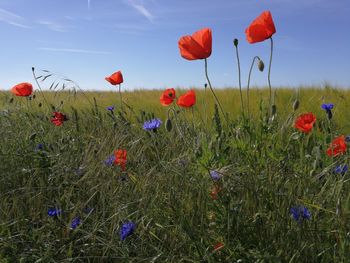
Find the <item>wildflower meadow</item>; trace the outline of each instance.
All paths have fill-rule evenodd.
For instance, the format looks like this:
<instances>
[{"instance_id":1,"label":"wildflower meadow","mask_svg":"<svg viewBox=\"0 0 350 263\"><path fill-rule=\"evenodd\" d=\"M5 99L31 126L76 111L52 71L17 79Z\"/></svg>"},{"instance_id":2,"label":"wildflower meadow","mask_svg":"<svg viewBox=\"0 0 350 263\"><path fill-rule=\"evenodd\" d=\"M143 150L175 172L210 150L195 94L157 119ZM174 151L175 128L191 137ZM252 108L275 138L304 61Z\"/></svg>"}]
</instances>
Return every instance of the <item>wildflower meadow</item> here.
<instances>
[{"instance_id":1,"label":"wildflower meadow","mask_svg":"<svg viewBox=\"0 0 350 263\"><path fill-rule=\"evenodd\" d=\"M350 92L329 86L291 89L273 86L273 68L274 46L273 35L278 34L270 11L265 11L247 23L244 37L232 39L233 57L239 78L238 88L216 89L212 82L209 68L212 49L212 30L207 27L194 32L185 32L178 42L179 56L188 61L197 60L202 61L203 83L192 89L169 87L163 90L139 90L128 92L123 90L123 83L127 81L120 69L106 73L106 82L112 92L85 92L71 79L57 77L51 71L32 68L33 80L26 80L13 86L10 92L0 92L0 129L2 140L0 148L0 262L350 262L350 207L349 164L350 122L347 114ZM239 47L243 40L254 46L267 41L269 60L264 62L258 55L252 59L247 86L242 84ZM254 74L266 74L266 89L249 86Z\"/></svg>"}]
</instances>

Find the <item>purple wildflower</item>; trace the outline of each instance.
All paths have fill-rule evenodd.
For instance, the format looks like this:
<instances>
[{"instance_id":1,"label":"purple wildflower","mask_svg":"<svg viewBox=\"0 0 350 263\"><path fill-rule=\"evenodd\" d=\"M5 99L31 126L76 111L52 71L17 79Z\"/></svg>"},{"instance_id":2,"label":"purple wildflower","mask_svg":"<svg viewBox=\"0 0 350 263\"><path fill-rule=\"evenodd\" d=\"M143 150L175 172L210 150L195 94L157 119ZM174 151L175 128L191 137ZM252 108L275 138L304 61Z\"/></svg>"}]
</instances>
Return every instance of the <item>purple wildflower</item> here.
<instances>
[{"instance_id":1,"label":"purple wildflower","mask_svg":"<svg viewBox=\"0 0 350 263\"><path fill-rule=\"evenodd\" d=\"M108 106L106 109L109 111L113 112L115 107L113 104L112 106Z\"/></svg>"},{"instance_id":2,"label":"purple wildflower","mask_svg":"<svg viewBox=\"0 0 350 263\"><path fill-rule=\"evenodd\" d=\"M329 111L333 109L334 108L334 104L332 103L325 103L323 104L322 104L321 108L327 111Z\"/></svg>"},{"instance_id":3,"label":"purple wildflower","mask_svg":"<svg viewBox=\"0 0 350 263\"><path fill-rule=\"evenodd\" d=\"M332 118L332 111L330 111L334 108L334 104L330 103L326 103L322 104L321 108L325 110L327 114L329 120L330 119Z\"/></svg>"},{"instance_id":4,"label":"purple wildflower","mask_svg":"<svg viewBox=\"0 0 350 263\"><path fill-rule=\"evenodd\" d=\"M71 229L76 229L81 222L79 217L75 217L75 219L74 217L71 223Z\"/></svg>"},{"instance_id":5,"label":"purple wildflower","mask_svg":"<svg viewBox=\"0 0 350 263\"><path fill-rule=\"evenodd\" d=\"M348 171L348 165L346 164L342 165L338 165L334 170L335 173L343 175Z\"/></svg>"},{"instance_id":6,"label":"purple wildflower","mask_svg":"<svg viewBox=\"0 0 350 263\"><path fill-rule=\"evenodd\" d=\"M130 221L131 222L125 223L123 224L120 231L120 238L123 242L126 238L126 237L130 236L134 231L136 227L135 223L134 223Z\"/></svg>"},{"instance_id":7,"label":"purple wildflower","mask_svg":"<svg viewBox=\"0 0 350 263\"><path fill-rule=\"evenodd\" d=\"M104 161L105 165L110 166L112 166L114 164L115 160L115 156L113 155L110 156Z\"/></svg>"},{"instance_id":8,"label":"purple wildflower","mask_svg":"<svg viewBox=\"0 0 350 263\"><path fill-rule=\"evenodd\" d=\"M161 120L156 118L157 119L154 119L144 122L143 129L146 130L154 130L154 131L160 127L162 123L162 121Z\"/></svg>"},{"instance_id":9,"label":"purple wildflower","mask_svg":"<svg viewBox=\"0 0 350 263\"><path fill-rule=\"evenodd\" d=\"M37 144L37 145L35 149L35 151L40 151L44 149L44 145L41 143Z\"/></svg>"},{"instance_id":10,"label":"purple wildflower","mask_svg":"<svg viewBox=\"0 0 350 263\"><path fill-rule=\"evenodd\" d=\"M49 217L55 217L60 215L61 213L61 209L54 208L50 208L47 213Z\"/></svg>"},{"instance_id":11,"label":"purple wildflower","mask_svg":"<svg viewBox=\"0 0 350 263\"><path fill-rule=\"evenodd\" d=\"M212 179L212 180L217 181L221 179L222 175L218 172L216 170L212 170L210 171L210 175Z\"/></svg>"},{"instance_id":12,"label":"purple wildflower","mask_svg":"<svg viewBox=\"0 0 350 263\"><path fill-rule=\"evenodd\" d=\"M311 214L307 208L303 206L295 206L290 209L290 213L291 213L294 219L295 220L300 223L301 221L305 219L309 220L311 218Z\"/></svg>"}]
</instances>

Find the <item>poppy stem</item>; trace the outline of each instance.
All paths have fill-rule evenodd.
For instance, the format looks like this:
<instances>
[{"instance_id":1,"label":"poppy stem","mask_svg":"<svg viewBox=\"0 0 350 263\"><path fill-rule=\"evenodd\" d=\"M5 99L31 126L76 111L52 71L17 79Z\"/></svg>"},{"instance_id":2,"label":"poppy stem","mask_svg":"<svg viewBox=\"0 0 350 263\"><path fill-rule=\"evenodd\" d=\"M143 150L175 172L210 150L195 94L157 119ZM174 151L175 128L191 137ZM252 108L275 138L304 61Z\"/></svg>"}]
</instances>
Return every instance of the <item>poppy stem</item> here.
<instances>
[{"instance_id":1,"label":"poppy stem","mask_svg":"<svg viewBox=\"0 0 350 263\"><path fill-rule=\"evenodd\" d=\"M250 103L249 97L250 83L252 70L256 59L261 59L257 56L255 56L252 61L248 76L247 87L247 107L248 119L250 114L249 107L250 107L249 105L249 101Z\"/></svg>"},{"instance_id":2,"label":"poppy stem","mask_svg":"<svg viewBox=\"0 0 350 263\"><path fill-rule=\"evenodd\" d=\"M271 36L270 38L270 44L271 42L270 48L271 46L270 51L270 57L268 73L268 77L269 93L269 98L270 102L269 100L270 111L272 111L272 89L270 77L271 73L271 68L273 53L273 40Z\"/></svg>"},{"instance_id":3,"label":"poppy stem","mask_svg":"<svg viewBox=\"0 0 350 263\"><path fill-rule=\"evenodd\" d=\"M238 47L238 43L237 45L233 45L235 46L237 61L238 71L239 87L240 93L241 104L242 114L244 118L244 112L243 97L242 93L241 76L241 69L239 56Z\"/></svg>"},{"instance_id":4,"label":"poppy stem","mask_svg":"<svg viewBox=\"0 0 350 263\"><path fill-rule=\"evenodd\" d=\"M121 109L123 112L123 104L121 90L121 84L119 84L119 92L121 105Z\"/></svg>"},{"instance_id":5,"label":"poppy stem","mask_svg":"<svg viewBox=\"0 0 350 263\"><path fill-rule=\"evenodd\" d=\"M205 57L205 73L208 84L211 91L217 103L218 104L221 111L227 123L228 123L228 121L221 105L213 89L210 81L208 75L207 64L207 60Z\"/></svg>"}]
</instances>

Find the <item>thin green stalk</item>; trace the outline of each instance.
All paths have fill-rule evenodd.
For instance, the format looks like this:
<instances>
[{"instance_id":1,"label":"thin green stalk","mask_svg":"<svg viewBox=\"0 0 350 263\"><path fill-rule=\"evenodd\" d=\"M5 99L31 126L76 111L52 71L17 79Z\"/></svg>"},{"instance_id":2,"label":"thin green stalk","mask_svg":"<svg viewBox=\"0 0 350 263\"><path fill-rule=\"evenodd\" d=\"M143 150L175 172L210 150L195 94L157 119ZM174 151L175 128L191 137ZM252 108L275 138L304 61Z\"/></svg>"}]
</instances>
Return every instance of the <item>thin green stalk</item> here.
<instances>
[{"instance_id":1,"label":"thin green stalk","mask_svg":"<svg viewBox=\"0 0 350 263\"><path fill-rule=\"evenodd\" d=\"M205 73L208 84L211 91L217 103L218 104L221 111L228 125L228 121L221 105L221 104L218 99L213 89L210 81L208 76L207 65L207 59L205 59Z\"/></svg>"},{"instance_id":2,"label":"thin green stalk","mask_svg":"<svg viewBox=\"0 0 350 263\"><path fill-rule=\"evenodd\" d=\"M32 73L36 83L38 87L40 92L42 95L45 102L45 103L49 109L50 112L51 110L50 106L48 102L49 101L47 101L45 96L37 79L35 72L35 68L33 66L32 68Z\"/></svg>"},{"instance_id":3,"label":"thin green stalk","mask_svg":"<svg viewBox=\"0 0 350 263\"><path fill-rule=\"evenodd\" d=\"M241 76L241 71L239 55L238 49L238 45L233 45L235 46L237 61L238 70L239 86L240 94L241 104L242 114L244 118L244 112L243 97L242 93Z\"/></svg>"},{"instance_id":4,"label":"thin green stalk","mask_svg":"<svg viewBox=\"0 0 350 263\"><path fill-rule=\"evenodd\" d=\"M269 93L269 97L270 109L271 111L272 103L272 89L270 77L271 71L272 60L273 54L273 40L271 36L270 41L271 45L270 46L270 57L268 73L268 77Z\"/></svg>"},{"instance_id":5,"label":"thin green stalk","mask_svg":"<svg viewBox=\"0 0 350 263\"><path fill-rule=\"evenodd\" d=\"M121 109L123 112L123 104L121 90L121 84L119 84L119 92L121 105Z\"/></svg>"},{"instance_id":6,"label":"thin green stalk","mask_svg":"<svg viewBox=\"0 0 350 263\"><path fill-rule=\"evenodd\" d=\"M206 97L207 89L207 84L205 84L204 87L205 88L204 93L204 106L203 104L205 119L205 123L206 127L208 127L208 123L207 112L207 95Z\"/></svg>"},{"instance_id":7,"label":"thin green stalk","mask_svg":"<svg viewBox=\"0 0 350 263\"><path fill-rule=\"evenodd\" d=\"M250 109L249 111L250 105L249 106L250 101L249 97L250 83L252 70L256 59L261 59L257 56L256 55L253 59L249 72L247 84L247 107L248 119L250 115Z\"/></svg>"}]
</instances>

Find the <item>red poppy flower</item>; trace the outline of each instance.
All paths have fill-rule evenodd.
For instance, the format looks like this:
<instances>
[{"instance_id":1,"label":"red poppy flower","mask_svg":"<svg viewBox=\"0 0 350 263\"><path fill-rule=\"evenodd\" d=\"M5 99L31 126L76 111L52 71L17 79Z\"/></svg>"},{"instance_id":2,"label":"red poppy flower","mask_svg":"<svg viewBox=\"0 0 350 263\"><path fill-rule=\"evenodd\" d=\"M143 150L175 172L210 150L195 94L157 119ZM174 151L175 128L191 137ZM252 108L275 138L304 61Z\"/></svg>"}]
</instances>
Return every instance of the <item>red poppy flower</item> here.
<instances>
[{"instance_id":1,"label":"red poppy flower","mask_svg":"<svg viewBox=\"0 0 350 263\"><path fill-rule=\"evenodd\" d=\"M67 119L66 115L65 115L60 112L53 112L54 116L53 114L51 121L54 125L59 126L63 124L63 122L67 120Z\"/></svg>"},{"instance_id":2,"label":"red poppy flower","mask_svg":"<svg viewBox=\"0 0 350 263\"><path fill-rule=\"evenodd\" d=\"M211 29L207 28L204 28L196 32L191 36L182 36L178 42L178 46L182 57L188 60L206 59L207 58L211 55L212 49L212 33Z\"/></svg>"},{"instance_id":3,"label":"red poppy flower","mask_svg":"<svg viewBox=\"0 0 350 263\"><path fill-rule=\"evenodd\" d=\"M32 84L25 82L24 83L20 83L14 86L11 90L12 93L17 96L30 96L32 94L33 90Z\"/></svg>"},{"instance_id":4,"label":"red poppy flower","mask_svg":"<svg viewBox=\"0 0 350 263\"><path fill-rule=\"evenodd\" d=\"M270 11L265 11L253 21L245 31L247 41L252 44L253 43L255 43L263 41L271 37L276 31L274 23Z\"/></svg>"},{"instance_id":5,"label":"red poppy flower","mask_svg":"<svg viewBox=\"0 0 350 263\"><path fill-rule=\"evenodd\" d=\"M118 71L114 73L111 76L104 78L113 85L117 85L123 83L123 77L121 71Z\"/></svg>"},{"instance_id":6,"label":"red poppy flower","mask_svg":"<svg viewBox=\"0 0 350 263\"><path fill-rule=\"evenodd\" d=\"M309 113L301 114L296 120L294 126L296 128L300 130L301 132L308 133L311 131L316 120L316 117L311 112Z\"/></svg>"},{"instance_id":7,"label":"red poppy flower","mask_svg":"<svg viewBox=\"0 0 350 263\"><path fill-rule=\"evenodd\" d=\"M183 107L192 107L196 102L196 95L194 90L191 90L187 92L179 97L176 103L180 106Z\"/></svg>"},{"instance_id":8,"label":"red poppy flower","mask_svg":"<svg viewBox=\"0 0 350 263\"><path fill-rule=\"evenodd\" d=\"M116 149L114 153L115 157L114 164L119 165L121 167L122 171L125 171L126 167L127 157L127 151L122 149L118 149L117 151Z\"/></svg>"},{"instance_id":9,"label":"red poppy flower","mask_svg":"<svg viewBox=\"0 0 350 263\"><path fill-rule=\"evenodd\" d=\"M347 148L345 138L343 135L338 137L333 140L330 146L327 150L327 155L331 157L332 156L336 156L345 153Z\"/></svg>"},{"instance_id":10,"label":"red poppy flower","mask_svg":"<svg viewBox=\"0 0 350 263\"><path fill-rule=\"evenodd\" d=\"M160 97L160 102L163 106L167 106L171 104L175 98L176 96L175 90L173 88L169 88L164 91Z\"/></svg>"},{"instance_id":11,"label":"red poppy flower","mask_svg":"<svg viewBox=\"0 0 350 263\"><path fill-rule=\"evenodd\" d=\"M221 242L219 242L215 244L214 247L213 252L215 252L223 248L224 248L224 244Z\"/></svg>"},{"instance_id":12,"label":"red poppy flower","mask_svg":"<svg viewBox=\"0 0 350 263\"><path fill-rule=\"evenodd\" d=\"M210 193L210 197L211 195L212 200L217 200L218 198L218 194L222 189L217 186L216 185Z\"/></svg>"}]
</instances>

